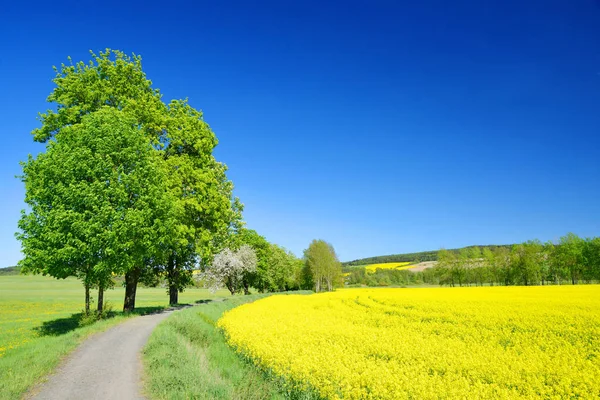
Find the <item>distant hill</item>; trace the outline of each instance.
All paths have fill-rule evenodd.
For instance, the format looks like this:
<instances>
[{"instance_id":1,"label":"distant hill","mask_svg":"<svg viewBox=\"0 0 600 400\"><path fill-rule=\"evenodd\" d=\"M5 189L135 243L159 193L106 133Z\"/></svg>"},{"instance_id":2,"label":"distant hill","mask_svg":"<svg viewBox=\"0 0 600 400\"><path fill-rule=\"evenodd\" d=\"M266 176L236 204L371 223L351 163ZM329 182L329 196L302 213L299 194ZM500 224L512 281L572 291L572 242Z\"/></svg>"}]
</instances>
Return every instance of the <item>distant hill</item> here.
<instances>
[{"instance_id":1,"label":"distant hill","mask_svg":"<svg viewBox=\"0 0 600 400\"><path fill-rule=\"evenodd\" d=\"M8 267L4 268L0 268L0 276L5 275L19 275L20 273L20 268L18 267Z\"/></svg>"},{"instance_id":2,"label":"distant hill","mask_svg":"<svg viewBox=\"0 0 600 400\"><path fill-rule=\"evenodd\" d=\"M374 264L380 263L403 262L414 262L433 261L437 261L438 250L430 250L432 251L427 251L412 253L397 254L378 256L354 260L342 263L342 264L345 267ZM465 247L466 248L478 247L482 249L487 248L494 249L500 247L512 247L512 245L484 245L478 246L474 245ZM462 248L458 248L456 249L448 249L448 251L459 252Z\"/></svg>"}]
</instances>

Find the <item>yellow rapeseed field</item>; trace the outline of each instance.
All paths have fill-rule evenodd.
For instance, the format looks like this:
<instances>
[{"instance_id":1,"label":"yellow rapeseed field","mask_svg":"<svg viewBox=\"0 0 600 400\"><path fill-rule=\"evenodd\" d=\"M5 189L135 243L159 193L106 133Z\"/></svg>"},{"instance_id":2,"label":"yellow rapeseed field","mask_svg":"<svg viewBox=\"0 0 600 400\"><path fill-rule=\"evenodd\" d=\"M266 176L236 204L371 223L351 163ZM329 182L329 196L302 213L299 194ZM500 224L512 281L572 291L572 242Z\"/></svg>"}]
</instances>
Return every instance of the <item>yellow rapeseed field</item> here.
<instances>
[{"instance_id":1,"label":"yellow rapeseed field","mask_svg":"<svg viewBox=\"0 0 600 400\"><path fill-rule=\"evenodd\" d=\"M394 263L387 263L371 264L366 266L365 268L368 273L374 273L378 269L391 269L402 270L411 268L410 262L398 262Z\"/></svg>"},{"instance_id":2,"label":"yellow rapeseed field","mask_svg":"<svg viewBox=\"0 0 600 400\"><path fill-rule=\"evenodd\" d=\"M260 366L280 376L296 388L316 390L323 397L335 399L429 399L600 398L600 285L581 285L576 286L401 289L350 289L327 294L274 296L230 310L218 322L232 346Z\"/></svg>"}]
</instances>

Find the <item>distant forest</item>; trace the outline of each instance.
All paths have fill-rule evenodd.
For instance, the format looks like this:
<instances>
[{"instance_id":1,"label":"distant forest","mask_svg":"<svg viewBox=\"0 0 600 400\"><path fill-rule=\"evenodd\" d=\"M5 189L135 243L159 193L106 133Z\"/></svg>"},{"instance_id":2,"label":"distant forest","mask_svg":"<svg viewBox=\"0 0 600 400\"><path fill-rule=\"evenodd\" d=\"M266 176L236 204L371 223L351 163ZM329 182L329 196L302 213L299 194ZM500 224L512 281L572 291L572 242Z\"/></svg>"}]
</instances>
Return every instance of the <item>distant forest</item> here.
<instances>
[{"instance_id":1,"label":"distant forest","mask_svg":"<svg viewBox=\"0 0 600 400\"><path fill-rule=\"evenodd\" d=\"M412 253L397 254L378 256L360 259L342 263L343 267L359 266L372 264L398 262L414 262L416 263L426 261L437 261L439 250L431 250L433 251L428 251ZM506 245L485 245L481 246L473 245L462 248L448 249L449 252L459 254L461 250L477 247L482 250L486 248L493 251L498 248L512 248L513 244Z\"/></svg>"},{"instance_id":2,"label":"distant forest","mask_svg":"<svg viewBox=\"0 0 600 400\"><path fill-rule=\"evenodd\" d=\"M19 275L20 273L20 268L18 267L6 267L4 268L0 268L0 275Z\"/></svg>"}]
</instances>

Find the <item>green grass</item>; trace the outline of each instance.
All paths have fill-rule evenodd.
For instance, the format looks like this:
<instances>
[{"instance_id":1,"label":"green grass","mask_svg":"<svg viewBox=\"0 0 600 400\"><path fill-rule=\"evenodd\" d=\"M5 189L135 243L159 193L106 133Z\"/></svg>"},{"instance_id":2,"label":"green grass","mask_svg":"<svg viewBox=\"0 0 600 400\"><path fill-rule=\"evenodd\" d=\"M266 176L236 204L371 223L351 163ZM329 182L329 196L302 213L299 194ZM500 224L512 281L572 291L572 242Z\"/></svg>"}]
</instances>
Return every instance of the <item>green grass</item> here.
<instances>
[{"instance_id":1,"label":"green grass","mask_svg":"<svg viewBox=\"0 0 600 400\"><path fill-rule=\"evenodd\" d=\"M243 400L304 398L309 399L314 397L307 393L286 393L281 381L272 378L238 355L233 349L228 346L222 332L215 327L216 322L224 312L239 305L267 296L259 295L229 297L221 301L213 301L175 313L160 324L153 332L145 348L143 357L145 368L145 389L151 399L238 399Z\"/></svg>"},{"instance_id":2,"label":"green grass","mask_svg":"<svg viewBox=\"0 0 600 400\"><path fill-rule=\"evenodd\" d=\"M74 279L60 280L39 276L0 276L0 399L17 399L29 388L54 369L63 357L71 351L84 339L91 334L102 331L132 316L117 312L113 318L89 324L83 324L79 314L83 308L83 288L80 282ZM139 288L136 301L137 313L142 314L163 308L168 305L168 297L164 288ZM193 303L225 295L225 291L213 295L205 289L190 289L180 295L180 303ZM120 287L106 293L104 298L118 310L122 308L124 289Z\"/></svg>"}]
</instances>

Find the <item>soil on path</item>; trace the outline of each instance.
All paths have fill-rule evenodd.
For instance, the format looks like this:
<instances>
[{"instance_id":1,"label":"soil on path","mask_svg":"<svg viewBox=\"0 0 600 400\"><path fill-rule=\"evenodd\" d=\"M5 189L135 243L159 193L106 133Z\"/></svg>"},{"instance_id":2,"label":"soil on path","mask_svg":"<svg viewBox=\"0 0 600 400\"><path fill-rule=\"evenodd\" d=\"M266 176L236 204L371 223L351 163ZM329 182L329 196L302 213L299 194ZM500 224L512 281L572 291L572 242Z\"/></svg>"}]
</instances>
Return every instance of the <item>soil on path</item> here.
<instances>
[{"instance_id":1,"label":"soil on path","mask_svg":"<svg viewBox=\"0 0 600 400\"><path fill-rule=\"evenodd\" d=\"M170 310L159 313L132 318L102 333L94 335L82 343L59 367L48 379L45 383L38 386L25 398L39 400L104 400L108 399L115 400L121 399L126 400L144 399L141 380L142 365L140 355L142 349L156 325L170 315L174 310Z\"/></svg>"}]
</instances>

